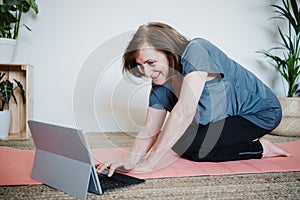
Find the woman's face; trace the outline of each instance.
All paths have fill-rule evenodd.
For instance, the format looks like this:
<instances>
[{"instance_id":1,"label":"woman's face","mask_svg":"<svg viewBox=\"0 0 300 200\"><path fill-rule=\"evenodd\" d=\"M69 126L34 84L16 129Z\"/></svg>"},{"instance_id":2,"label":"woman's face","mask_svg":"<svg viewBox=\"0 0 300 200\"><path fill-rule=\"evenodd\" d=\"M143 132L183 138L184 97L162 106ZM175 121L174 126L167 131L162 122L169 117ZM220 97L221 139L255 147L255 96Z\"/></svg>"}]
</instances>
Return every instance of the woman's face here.
<instances>
[{"instance_id":1,"label":"woman's face","mask_svg":"<svg viewBox=\"0 0 300 200\"><path fill-rule=\"evenodd\" d=\"M169 63L167 58L164 52L162 51L157 50L149 45L143 45L138 51L137 53L136 60L139 70L145 77L150 78L151 78L153 82L157 85L161 85L165 83L169 78Z\"/></svg>"}]
</instances>

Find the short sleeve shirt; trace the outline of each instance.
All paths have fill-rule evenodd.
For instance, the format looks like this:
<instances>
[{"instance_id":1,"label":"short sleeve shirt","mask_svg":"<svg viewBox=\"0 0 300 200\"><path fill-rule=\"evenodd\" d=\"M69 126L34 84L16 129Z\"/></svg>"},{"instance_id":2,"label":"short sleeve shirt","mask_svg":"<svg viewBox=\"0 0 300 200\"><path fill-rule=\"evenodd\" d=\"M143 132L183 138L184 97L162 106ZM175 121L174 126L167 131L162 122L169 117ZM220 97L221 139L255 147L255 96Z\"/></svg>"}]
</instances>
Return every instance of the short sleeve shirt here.
<instances>
[{"instance_id":1,"label":"short sleeve shirt","mask_svg":"<svg viewBox=\"0 0 300 200\"><path fill-rule=\"evenodd\" d=\"M240 116L245 118L257 125L263 128L270 130L274 129L280 122L281 118L281 107L278 99L271 89L264 84L259 78L242 66L230 58L218 48L207 40L201 38L197 38L190 41L181 57L182 71L183 76L195 71L203 71L219 75L214 79L206 82L202 93L198 103L197 110L194 121L200 124L206 125L212 122L220 120L230 116ZM164 109L170 112L177 102L177 97L170 91L170 82L168 81L163 86L153 85L149 97L149 106L158 109Z\"/></svg>"}]
</instances>

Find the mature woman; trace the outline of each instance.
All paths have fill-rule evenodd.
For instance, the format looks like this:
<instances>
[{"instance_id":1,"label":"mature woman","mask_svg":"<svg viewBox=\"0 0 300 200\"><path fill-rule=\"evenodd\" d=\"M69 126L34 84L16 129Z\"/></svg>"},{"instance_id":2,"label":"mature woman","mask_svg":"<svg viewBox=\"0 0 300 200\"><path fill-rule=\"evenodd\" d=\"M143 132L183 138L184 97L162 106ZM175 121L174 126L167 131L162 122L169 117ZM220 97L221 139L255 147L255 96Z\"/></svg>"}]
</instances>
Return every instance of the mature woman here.
<instances>
[{"instance_id":1,"label":"mature woman","mask_svg":"<svg viewBox=\"0 0 300 200\"><path fill-rule=\"evenodd\" d=\"M124 65L122 70L138 77L144 77L152 79L152 87L149 97L149 105L144 127L140 130L129 154L123 159L104 162L98 166L98 173L109 167L109 177L117 169L143 171L152 170L162 158L167 158L169 154L175 153L179 156L195 161L226 161L278 156L289 156L288 152L276 146L266 139L262 137L278 126L281 120L281 109L279 101L272 91L253 74L231 59L223 52L207 40L200 38L196 38L189 41L169 25L161 23L151 23L140 26L130 42L123 56Z\"/></svg>"}]
</instances>

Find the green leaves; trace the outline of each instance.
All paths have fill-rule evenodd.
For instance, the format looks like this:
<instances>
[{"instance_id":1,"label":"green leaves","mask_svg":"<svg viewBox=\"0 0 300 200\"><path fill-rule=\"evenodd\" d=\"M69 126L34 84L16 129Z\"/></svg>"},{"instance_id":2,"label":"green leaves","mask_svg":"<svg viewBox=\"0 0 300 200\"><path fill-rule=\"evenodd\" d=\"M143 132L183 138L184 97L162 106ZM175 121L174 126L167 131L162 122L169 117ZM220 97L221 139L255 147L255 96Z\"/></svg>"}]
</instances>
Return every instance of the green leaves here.
<instances>
[{"instance_id":1,"label":"green leaves","mask_svg":"<svg viewBox=\"0 0 300 200\"><path fill-rule=\"evenodd\" d=\"M4 101L4 103L8 103L10 99L11 96L13 96L15 100L16 101L13 91L13 83L8 80L1 82L0 85L0 92L2 96L2 101Z\"/></svg>"},{"instance_id":2,"label":"green leaves","mask_svg":"<svg viewBox=\"0 0 300 200\"><path fill-rule=\"evenodd\" d=\"M0 5L0 37L8 38L12 38L12 35L13 33L11 29L11 23L15 23L18 21L12 13L10 13L10 7L6 5Z\"/></svg>"},{"instance_id":3,"label":"green leaves","mask_svg":"<svg viewBox=\"0 0 300 200\"><path fill-rule=\"evenodd\" d=\"M20 82L15 79L14 80L17 84L18 87L20 91L21 96L22 96L23 101L24 103L26 99L25 98L25 91L22 84L20 83L22 82Z\"/></svg>"},{"instance_id":4,"label":"green leaves","mask_svg":"<svg viewBox=\"0 0 300 200\"><path fill-rule=\"evenodd\" d=\"M296 34L297 35L300 31L300 17L299 13L300 11L297 4L297 0L293 0L287 1L284 0L282 1L283 5L282 7L277 5L270 5L276 9L275 12L279 14L277 17L288 21L291 26L294 30Z\"/></svg>"},{"instance_id":5,"label":"green leaves","mask_svg":"<svg viewBox=\"0 0 300 200\"><path fill-rule=\"evenodd\" d=\"M14 88L13 81L12 83L9 79L1 81L4 78L5 74L0 72L0 91L1 99L2 103L0 109L0 111L2 111L4 107L5 104L8 104L12 96L16 104L17 102L17 100L14 94L14 90L17 88L19 88L21 96L22 96L23 102L25 102L25 91L22 84L18 81L15 78L14 80L17 85L18 86Z\"/></svg>"},{"instance_id":6,"label":"green leaves","mask_svg":"<svg viewBox=\"0 0 300 200\"><path fill-rule=\"evenodd\" d=\"M27 13L30 9L31 7L37 15L38 11L38 7L35 1L36 0L3 0L3 4L5 4L11 6L12 10L13 11L14 11L18 10L24 13Z\"/></svg>"},{"instance_id":7,"label":"green leaves","mask_svg":"<svg viewBox=\"0 0 300 200\"><path fill-rule=\"evenodd\" d=\"M276 5L270 5L275 8L274 12L279 14L273 18L278 18L282 19L286 21L288 25L288 34L283 33L280 27L278 27L278 31L281 41L278 46L272 48L267 51L257 51L263 54L271 60L272 65L288 83L288 89L287 96L290 97L295 96L300 93L299 81L300 73L300 19L300 9L297 4L298 0L293 0L285 1L287 0L282 0L282 6ZM275 50L279 50L283 52L281 56L276 55L272 53Z\"/></svg>"},{"instance_id":8,"label":"green leaves","mask_svg":"<svg viewBox=\"0 0 300 200\"><path fill-rule=\"evenodd\" d=\"M26 0L26 1L30 7L31 8L34 10L35 14L38 14L39 11L38 6L35 1L36 0Z\"/></svg>"},{"instance_id":9,"label":"green leaves","mask_svg":"<svg viewBox=\"0 0 300 200\"><path fill-rule=\"evenodd\" d=\"M2 5L0 2L0 37L7 38L17 39L18 37L21 19L22 17L22 13L26 13L30 11L31 8L33 10L35 14L38 14L39 10L38 11L38 6L35 1L36 0L3 0L3 1ZM30 31L30 28L24 24L25 28Z\"/></svg>"}]
</instances>

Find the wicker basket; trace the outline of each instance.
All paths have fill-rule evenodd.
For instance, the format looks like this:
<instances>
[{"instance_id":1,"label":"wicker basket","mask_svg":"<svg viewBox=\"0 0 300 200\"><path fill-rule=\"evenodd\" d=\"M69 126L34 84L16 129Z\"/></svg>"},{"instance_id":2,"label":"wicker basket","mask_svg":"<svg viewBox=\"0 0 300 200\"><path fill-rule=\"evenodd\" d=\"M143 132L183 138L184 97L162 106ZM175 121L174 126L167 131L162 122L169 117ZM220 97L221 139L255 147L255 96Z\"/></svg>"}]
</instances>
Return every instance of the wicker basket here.
<instances>
[{"instance_id":1,"label":"wicker basket","mask_svg":"<svg viewBox=\"0 0 300 200\"><path fill-rule=\"evenodd\" d=\"M279 100L281 104L282 108L282 120L278 127L271 132L271 134L283 136L300 136L300 98L295 97L287 98L279 97Z\"/></svg>"}]
</instances>

